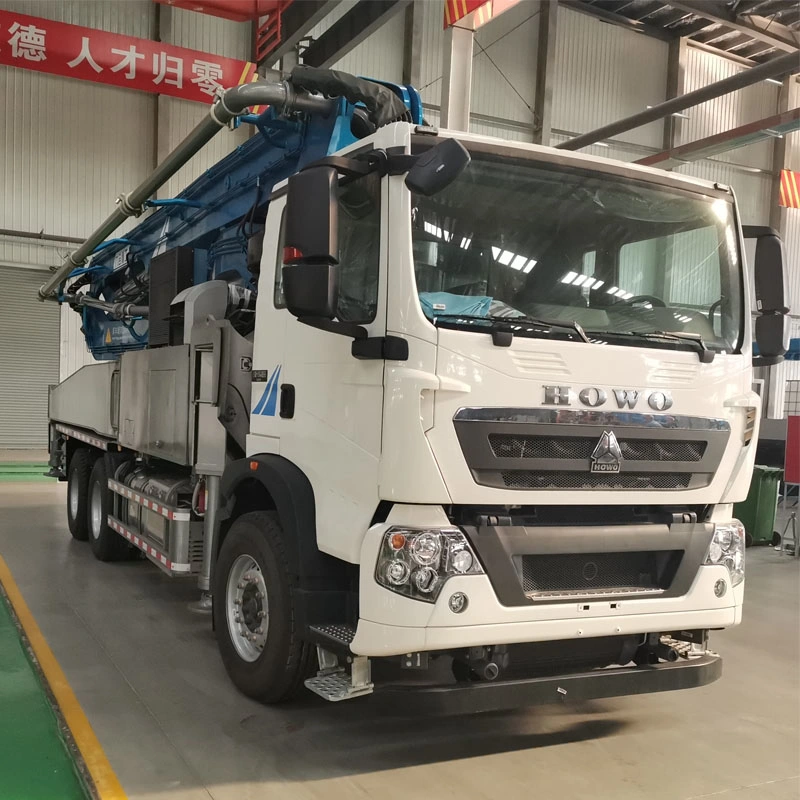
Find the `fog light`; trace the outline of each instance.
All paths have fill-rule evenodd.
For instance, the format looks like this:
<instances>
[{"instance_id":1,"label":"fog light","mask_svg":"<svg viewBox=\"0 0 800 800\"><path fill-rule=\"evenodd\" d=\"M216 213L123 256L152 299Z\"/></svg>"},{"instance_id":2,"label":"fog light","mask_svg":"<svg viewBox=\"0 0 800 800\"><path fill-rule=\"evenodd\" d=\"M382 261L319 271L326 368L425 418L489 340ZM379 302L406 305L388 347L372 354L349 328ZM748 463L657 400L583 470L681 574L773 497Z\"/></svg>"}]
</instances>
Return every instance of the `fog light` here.
<instances>
[{"instance_id":1,"label":"fog light","mask_svg":"<svg viewBox=\"0 0 800 800\"><path fill-rule=\"evenodd\" d=\"M455 592L449 599L448 604L451 611L457 614L462 612L468 607L468 598L463 592Z\"/></svg>"},{"instance_id":2,"label":"fog light","mask_svg":"<svg viewBox=\"0 0 800 800\"><path fill-rule=\"evenodd\" d=\"M714 587L714 592L716 597L720 598L724 596L727 590L727 585L725 581L720 579L715 582Z\"/></svg>"}]
</instances>

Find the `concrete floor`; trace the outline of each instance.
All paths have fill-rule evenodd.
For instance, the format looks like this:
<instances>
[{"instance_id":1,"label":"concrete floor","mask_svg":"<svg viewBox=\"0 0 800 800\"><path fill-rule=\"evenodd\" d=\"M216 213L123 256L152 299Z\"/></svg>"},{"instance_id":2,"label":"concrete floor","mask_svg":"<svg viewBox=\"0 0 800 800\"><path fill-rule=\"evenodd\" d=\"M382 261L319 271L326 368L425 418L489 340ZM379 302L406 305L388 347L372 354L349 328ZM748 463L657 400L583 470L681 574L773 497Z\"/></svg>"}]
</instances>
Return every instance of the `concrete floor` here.
<instances>
[{"instance_id":1,"label":"concrete floor","mask_svg":"<svg viewBox=\"0 0 800 800\"><path fill-rule=\"evenodd\" d=\"M798 800L800 790L800 563L765 547L749 550L745 621L739 629L713 635L712 644L725 658L723 679L708 687L683 692L465 717L381 718L364 699L334 706L310 697L294 707L266 708L239 695L226 678L207 618L192 615L186 604L197 597L191 581L173 582L147 563L103 564L95 561L87 545L72 541L66 529L64 485L0 484L0 550L73 687L130 798L196 800L380 798L386 800L422 798L552 798L556 800L686 800L712 797L724 800Z\"/></svg>"}]
</instances>

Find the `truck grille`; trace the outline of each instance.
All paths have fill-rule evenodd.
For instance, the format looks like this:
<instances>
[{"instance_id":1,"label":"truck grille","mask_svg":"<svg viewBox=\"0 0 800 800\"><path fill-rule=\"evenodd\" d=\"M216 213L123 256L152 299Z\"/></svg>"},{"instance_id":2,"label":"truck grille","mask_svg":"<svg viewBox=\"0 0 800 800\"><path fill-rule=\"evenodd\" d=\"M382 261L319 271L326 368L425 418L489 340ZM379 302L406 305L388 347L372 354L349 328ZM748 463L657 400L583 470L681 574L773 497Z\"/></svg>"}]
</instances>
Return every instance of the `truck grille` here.
<instances>
[{"instance_id":1,"label":"truck grille","mask_svg":"<svg viewBox=\"0 0 800 800\"><path fill-rule=\"evenodd\" d=\"M597 437L573 437L533 436L502 434L490 434L488 438L492 451L496 457L524 459L532 458L547 459L589 459L597 445ZM624 460L632 461L648 461L669 462L673 461L696 462L701 460L705 452L707 443L703 441L661 440L617 437Z\"/></svg>"},{"instance_id":2,"label":"truck grille","mask_svg":"<svg viewBox=\"0 0 800 800\"><path fill-rule=\"evenodd\" d=\"M666 414L615 412L566 409L483 408L461 408L454 417L455 430L466 462L477 485L519 490L691 490L709 485L721 461L730 433L730 426L727 420ZM610 441L615 450L607 450Z\"/></svg>"},{"instance_id":3,"label":"truck grille","mask_svg":"<svg viewBox=\"0 0 800 800\"><path fill-rule=\"evenodd\" d=\"M571 597L622 594L658 593L669 588L682 558L682 550L669 551L651 551L637 552L524 555L520 557L523 590L529 598L552 598L558 596L567 596Z\"/></svg>"},{"instance_id":4,"label":"truck grille","mask_svg":"<svg viewBox=\"0 0 800 800\"><path fill-rule=\"evenodd\" d=\"M672 490L689 488L692 481L692 473L642 473L636 472L614 473L603 473L544 471L502 471L503 487L515 489L607 489ZM479 475L481 483L492 481L490 477Z\"/></svg>"}]
</instances>

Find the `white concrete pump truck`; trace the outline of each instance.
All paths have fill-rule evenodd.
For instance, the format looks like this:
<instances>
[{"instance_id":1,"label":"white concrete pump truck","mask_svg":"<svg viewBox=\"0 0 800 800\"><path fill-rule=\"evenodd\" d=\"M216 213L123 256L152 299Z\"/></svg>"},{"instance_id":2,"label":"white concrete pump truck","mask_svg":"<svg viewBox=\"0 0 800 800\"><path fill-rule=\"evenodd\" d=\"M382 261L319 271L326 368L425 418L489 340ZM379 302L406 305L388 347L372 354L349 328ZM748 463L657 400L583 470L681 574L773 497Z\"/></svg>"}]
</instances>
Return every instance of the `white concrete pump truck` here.
<instances>
[{"instance_id":1,"label":"white concrete pump truck","mask_svg":"<svg viewBox=\"0 0 800 800\"><path fill-rule=\"evenodd\" d=\"M740 623L744 590L744 531L731 506L747 495L761 410L751 367L780 362L787 343L781 242L769 228L743 229L733 194L723 185L588 155L428 127L415 90L299 66L285 81L233 88L219 95L208 116L139 188L119 198L117 209L39 291L80 311L89 347L100 363L86 366L50 391L51 474L67 481L68 529L104 563L142 554L170 576L197 576L230 679L247 695L272 704L306 687L333 702L371 694L400 704L471 711L701 686L721 676L721 659L708 648L709 632ZM255 136L173 199L151 200L157 188L222 127L242 121L255 125ZM744 236L757 236L753 281L744 266ZM142 215L140 223L118 239L106 239L127 216ZM271 108L257 116L246 111L260 103Z\"/></svg>"}]
</instances>

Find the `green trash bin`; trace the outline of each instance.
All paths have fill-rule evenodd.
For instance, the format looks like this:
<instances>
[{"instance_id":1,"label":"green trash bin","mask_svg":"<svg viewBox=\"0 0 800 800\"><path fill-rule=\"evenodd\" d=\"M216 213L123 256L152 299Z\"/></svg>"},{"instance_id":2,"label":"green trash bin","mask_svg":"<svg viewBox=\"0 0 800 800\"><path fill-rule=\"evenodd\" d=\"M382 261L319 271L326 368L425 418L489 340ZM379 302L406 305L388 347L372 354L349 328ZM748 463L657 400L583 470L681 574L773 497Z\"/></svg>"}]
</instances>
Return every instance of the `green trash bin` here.
<instances>
[{"instance_id":1,"label":"green trash bin","mask_svg":"<svg viewBox=\"0 0 800 800\"><path fill-rule=\"evenodd\" d=\"M745 501L734 504L734 516L744 524L746 533L746 542L748 546L754 545L773 544L775 536L775 523L780 483L783 473L783 469L755 465L748 496Z\"/></svg>"}]
</instances>

